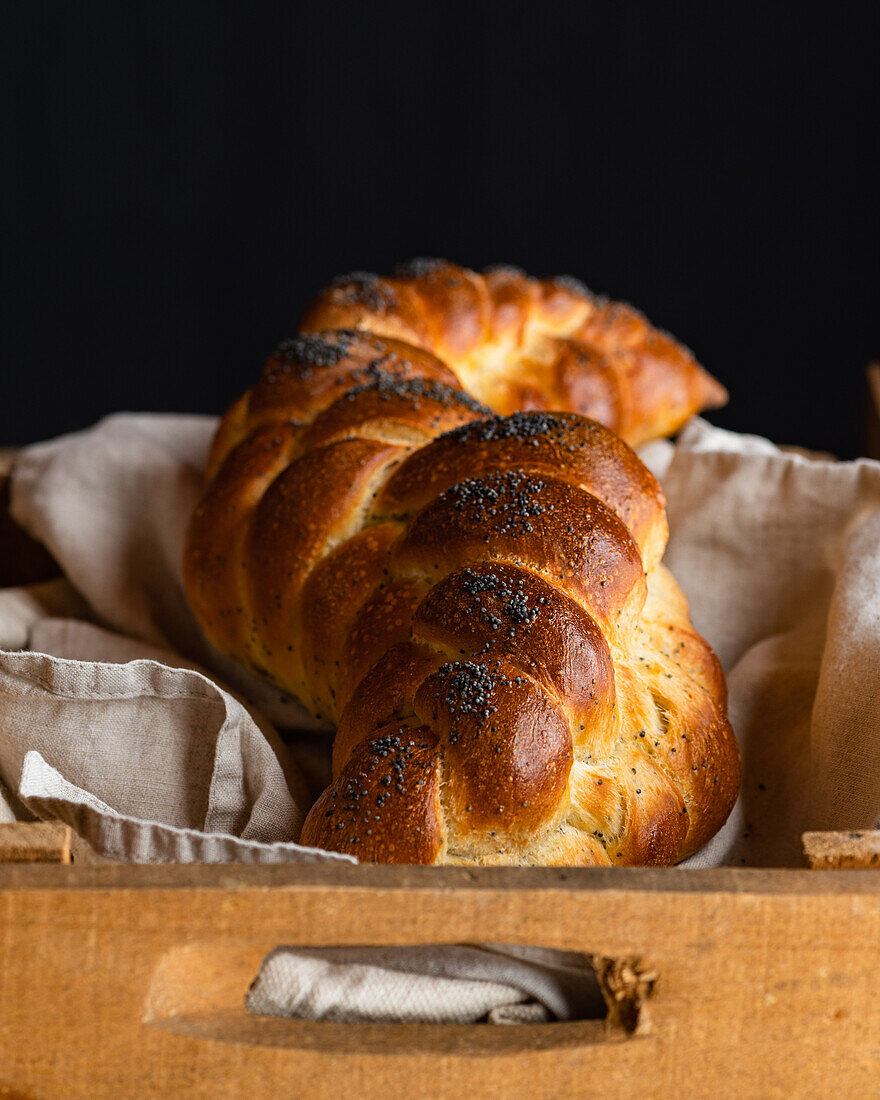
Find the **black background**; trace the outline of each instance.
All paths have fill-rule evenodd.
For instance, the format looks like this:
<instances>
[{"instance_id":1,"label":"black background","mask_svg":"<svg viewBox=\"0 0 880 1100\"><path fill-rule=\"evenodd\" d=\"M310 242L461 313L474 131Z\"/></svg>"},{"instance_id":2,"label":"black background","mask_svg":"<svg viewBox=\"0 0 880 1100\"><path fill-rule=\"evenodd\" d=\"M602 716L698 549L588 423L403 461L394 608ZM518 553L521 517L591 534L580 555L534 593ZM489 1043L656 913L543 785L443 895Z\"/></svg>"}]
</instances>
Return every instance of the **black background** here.
<instances>
[{"instance_id":1,"label":"black background","mask_svg":"<svg viewBox=\"0 0 880 1100\"><path fill-rule=\"evenodd\" d=\"M442 255L475 266L506 260L538 273L573 273L598 290L629 299L688 344L733 393L730 406L712 418L727 426L850 456L860 449L864 365L880 352L876 148L880 131L879 5L732 5L485 3L466 4L23 4L4 8L0 86L3 102L0 443L20 443L82 426L116 409L219 411L254 378L264 356L293 326L312 293L333 275L351 269L384 270L412 255Z\"/></svg>"}]
</instances>

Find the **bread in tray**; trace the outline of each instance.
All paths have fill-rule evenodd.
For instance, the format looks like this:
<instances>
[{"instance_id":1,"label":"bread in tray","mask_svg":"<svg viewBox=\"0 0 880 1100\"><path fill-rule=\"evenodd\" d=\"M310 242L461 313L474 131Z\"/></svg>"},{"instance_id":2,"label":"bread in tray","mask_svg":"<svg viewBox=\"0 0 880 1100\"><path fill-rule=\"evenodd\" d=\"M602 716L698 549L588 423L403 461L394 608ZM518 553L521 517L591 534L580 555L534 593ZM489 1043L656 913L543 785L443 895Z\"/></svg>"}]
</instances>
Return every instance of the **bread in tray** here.
<instances>
[{"instance_id":1,"label":"bread in tray","mask_svg":"<svg viewBox=\"0 0 880 1100\"><path fill-rule=\"evenodd\" d=\"M605 427L574 413L523 412L500 418L460 387L451 369L424 349L366 332L339 330L289 340L270 358L258 383L227 412L213 444L206 491L189 529L184 573L190 602L211 641L294 695L336 730L333 783L309 812L302 841L384 863L673 864L704 844L727 818L739 787L739 755L726 715L726 686L718 660L690 623L686 601L661 559L668 536L662 490L628 445Z\"/></svg>"}]
</instances>

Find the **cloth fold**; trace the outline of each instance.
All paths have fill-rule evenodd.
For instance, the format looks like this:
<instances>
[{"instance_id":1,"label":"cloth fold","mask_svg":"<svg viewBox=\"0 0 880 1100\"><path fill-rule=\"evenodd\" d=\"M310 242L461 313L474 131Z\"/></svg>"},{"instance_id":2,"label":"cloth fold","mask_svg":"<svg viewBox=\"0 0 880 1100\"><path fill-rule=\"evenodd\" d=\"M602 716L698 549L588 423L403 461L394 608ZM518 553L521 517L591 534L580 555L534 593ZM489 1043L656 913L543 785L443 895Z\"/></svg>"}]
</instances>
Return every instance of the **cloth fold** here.
<instances>
[{"instance_id":1,"label":"cloth fold","mask_svg":"<svg viewBox=\"0 0 880 1100\"><path fill-rule=\"evenodd\" d=\"M303 707L223 655L206 640L189 609L183 585L182 566L186 527L202 493L205 461L217 421L212 417L153 414L116 414L101 421L94 428L28 447L17 458L11 483L11 511L17 523L50 550L74 589L84 598L97 620L114 631L169 649L214 672L232 688L253 702L269 719L280 726L299 729L321 728Z\"/></svg>"},{"instance_id":2,"label":"cloth fold","mask_svg":"<svg viewBox=\"0 0 880 1100\"><path fill-rule=\"evenodd\" d=\"M430 949L421 947L279 948L266 957L246 999L247 1006L253 1013L346 1023L387 1022L464 1024L485 1021L493 1023L543 1023L555 1020L604 1018L606 1005L590 961L583 954L516 945L494 946L444 945Z\"/></svg>"},{"instance_id":3,"label":"cloth fold","mask_svg":"<svg viewBox=\"0 0 880 1100\"><path fill-rule=\"evenodd\" d=\"M727 672L731 720L744 758L741 798L724 828L688 865L799 866L801 859L800 833L809 829L875 828L880 819L880 465L868 459L841 462L780 449L764 439L722 431L696 420L682 434L663 480L671 534L665 560L689 596L695 627L709 639Z\"/></svg>"},{"instance_id":4,"label":"cloth fold","mask_svg":"<svg viewBox=\"0 0 880 1100\"><path fill-rule=\"evenodd\" d=\"M197 669L178 666L173 654L111 633L88 623L47 618L34 623L30 638L37 651L0 652L0 777L18 777L14 789L18 804L36 816L57 818L70 824L100 857L142 862L330 860L354 861L294 844L310 795L275 730L252 710Z\"/></svg>"}]
</instances>

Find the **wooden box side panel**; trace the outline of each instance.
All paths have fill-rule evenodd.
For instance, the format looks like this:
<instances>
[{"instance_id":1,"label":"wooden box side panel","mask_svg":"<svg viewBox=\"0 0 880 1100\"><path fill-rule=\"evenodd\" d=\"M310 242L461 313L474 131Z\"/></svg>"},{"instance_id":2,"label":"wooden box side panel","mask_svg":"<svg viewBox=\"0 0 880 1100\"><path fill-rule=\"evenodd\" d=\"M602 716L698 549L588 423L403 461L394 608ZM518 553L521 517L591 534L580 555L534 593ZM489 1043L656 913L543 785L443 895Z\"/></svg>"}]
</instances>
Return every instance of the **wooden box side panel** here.
<instances>
[{"instance_id":1,"label":"wooden box side panel","mask_svg":"<svg viewBox=\"0 0 880 1100\"><path fill-rule=\"evenodd\" d=\"M870 872L680 872L637 870L464 874L397 868L26 868L0 870L0 912L2 916L0 1083L19 1095L76 1097L277 1095L302 1097L375 1096L785 1096L870 1095L880 1078L880 1001L875 994L880 962L880 877ZM530 943L579 950L630 964L652 991L633 1035L597 1024L495 1028L492 1040L475 1041L471 1029L349 1028L247 1017L241 1002L264 954L279 944L431 943L441 942Z\"/></svg>"}]
</instances>

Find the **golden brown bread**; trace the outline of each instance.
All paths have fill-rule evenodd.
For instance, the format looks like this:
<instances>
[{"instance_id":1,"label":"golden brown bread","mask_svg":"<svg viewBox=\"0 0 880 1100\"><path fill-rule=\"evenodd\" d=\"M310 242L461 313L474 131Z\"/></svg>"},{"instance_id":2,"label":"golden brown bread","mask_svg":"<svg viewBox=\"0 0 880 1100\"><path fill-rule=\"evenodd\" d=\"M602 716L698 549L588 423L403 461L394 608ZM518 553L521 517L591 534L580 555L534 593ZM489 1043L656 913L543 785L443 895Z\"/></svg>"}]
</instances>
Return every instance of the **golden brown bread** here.
<instances>
[{"instance_id":1,"label":"golden brown bread","mask_svg":"<svg viewBox=\"0 0 880 1100\"><path fill-rule=\"evenodd\" d=\"M513 267L497 267L480 274L443 260L416 260L400 267L390 279L359 271L338 278L318 296L302 320L302 332L315 332L337 328L356 328L403 340L432 352L453 370L461 386L501 415L524 410L566 410L581 413L611 428L633 446L675 432L697 411L722 405L727 401L726 390L703 369L686 348L653 327L633 307L596 296L574 278L534 279Z\"/></svg>"},{"instance_id":2,"label":"golden brown bread","mask_svg":"<svg viewBox=\"0 0 880 1100\"><path fill-rule=\"evenodd\" d=\"M729 814L739 783L739 756L726 715L726 685L715 655L690 624L687 603L661 560L667 536L664 502L658 483L626 444L602 426L571 413L522 413L496 418L457 386L450 370L425 350L362 332L337 331L288 341L268 360L260 382L228 411L213 443L207 491L189 527L184 571L189 599L210 640L295 695L334 727L334 782L309 813L301 840L376 861L572 864L668 864L682 859L709 839Z\"/></svg>"}]
</instances>

